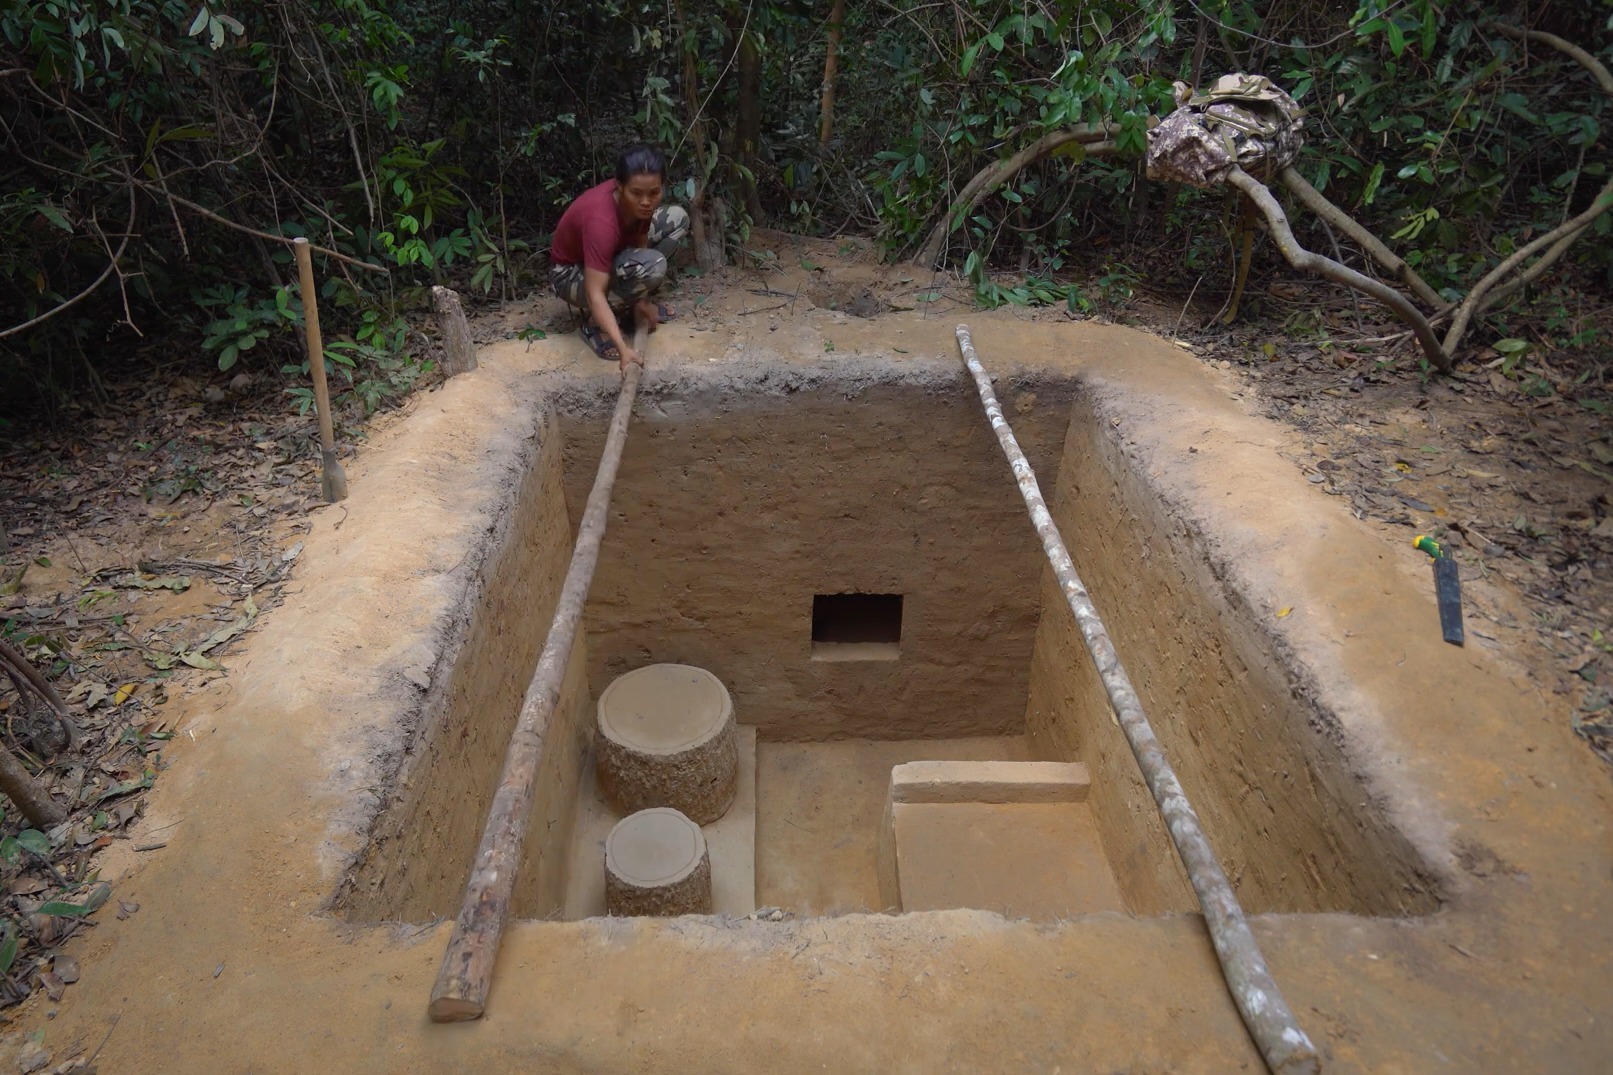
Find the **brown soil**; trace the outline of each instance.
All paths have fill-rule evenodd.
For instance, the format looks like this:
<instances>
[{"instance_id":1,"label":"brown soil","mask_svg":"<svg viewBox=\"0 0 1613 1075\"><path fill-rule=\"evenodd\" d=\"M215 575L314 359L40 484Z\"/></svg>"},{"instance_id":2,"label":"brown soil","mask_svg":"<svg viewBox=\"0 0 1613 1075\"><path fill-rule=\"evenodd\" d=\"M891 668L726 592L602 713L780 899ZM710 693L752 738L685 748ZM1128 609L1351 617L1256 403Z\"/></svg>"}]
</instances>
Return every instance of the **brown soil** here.
<instances>
[{"instance_id":1,"label":"brown soil","mask_svg":"<svg viewBox=\"0 0 1613 1075\"><path fill-rule=\"evenodd\" d=\"M419 709L448 619L467 615L444 591L510 479L476 467L531 429L534 369L609 376L571 337L492 347L485 367L375 423L349 471L353 502L323 509L307 422L278 416L274 400L204 403L201 384L166 385L162 405L8 445L0 470L13 563L44 557L0 614L59 634L75 661L60 684L141 682L107 725L179 730L144 817L123 817L98 862L116 897L65 949L84 969L58 1003L37 992L14 1015L61 1062L97 1054L105 1071L493 1069L540 1063L558 1070L1254 1070L1257 1066L1193 915L1103 916L1042 928L975 911L809 921L531 924L513 929L500 962L495 1013L474 1028L429 1027L421 1014L445 929L344 926L325 913L375 809L373 786L397 765L389 722ZM1429 803L1422 816L1393 818L1443 877L1444 912L1409 920L1322 914L1262 917L1257 927L1279 978L1335 1070L1595 1070L1613 1046L1609 1033L1607 771L1567 728L1599 734L1613 602L1607 420L1562 392L1529 397L1509 379L1427 380L1352 350L1206 333L1173 347L1093 325L1056 329L1056 311L972 313L963 292L824 244L763 235L756 265L683 281L652 367L909 360L907 354L946 355L951 323L967 318L991 327L977 338L990 365L1089 368L1102 381L1189 400L1218 424L1209 441L1193 429L1199 410L1171 417L1119 402L1109 414L1134 459L1193 504L1215 494L1282 519L1283 535L1253 533L1227 556L1271 602L1271 629L1322 672L1322 688L1397 700L1379 727L1340 732L1375 748L1352 762L1387 779L1394 803ZM1463 652L1431 640L1427 570L1409 540L1426 531L1448 541L1463 564L1470 642ZM189 588L117 590L123 638L76 608L105 568L142 576L191 573ZM552 301L500 309L477 325L483 343L565 323ZM253 597L252 633L207 651L224 669L152 668L151 655L183 654L241 616ZM1426 911L1415 868L1387 861L1412 911ZM1365 845L1414 865L1418 858L1368 832ZM198 480L195 459L206 449L231 462ZM722 1043L688 1011L721 1012ZM1168 872L1157 871L1160 907L1178 905ZM109 638L132 648L88 652ZM272 608L288 577L292 600ZM1156 318L1170 336L1177 310Z\"/></svg>"}]
</instances>

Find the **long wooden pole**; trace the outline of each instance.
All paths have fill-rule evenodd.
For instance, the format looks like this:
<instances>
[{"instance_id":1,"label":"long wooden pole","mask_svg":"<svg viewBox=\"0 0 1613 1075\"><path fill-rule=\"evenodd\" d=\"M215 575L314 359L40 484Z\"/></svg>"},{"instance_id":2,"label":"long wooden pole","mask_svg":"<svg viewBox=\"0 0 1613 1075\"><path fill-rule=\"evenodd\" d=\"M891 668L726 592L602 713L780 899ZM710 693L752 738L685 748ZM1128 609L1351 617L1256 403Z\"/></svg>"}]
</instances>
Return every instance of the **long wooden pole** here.
<instances>
[{"instance_id":1,"label":"long wooden pole","mask_svg":"<svg viewBox=\"0 0 1613 1075\"><path fill-rule=\"evenodd\" d=\"M545 740L554 714L604 536L612 490L623 453L632 408L641 377L641 367L630 363L624 372L620 392L549 632L511 737L504 766L460 910L432 992L428 1014L436 1023L476 1020L483 1012L518 869ZM642 323L635 332L634 349L643 356L648 333Z\"/></svg>"},{"instance_id":2,"label":"long wooden pole","mask_svg":"<svg viewBox=\"0 0 1613 1075\"><path fill-rule=\"evenodd\" d=\"M336 457L330 399L327 382L317 303L317 293L308 239L298 237L293 240L295 258L299 269L300 291L304 309L305 335L321 440L322 466L322 493L328 503L337 503L348 496L346 476Z\"/></svg>"},{"instance_id":3,"label":"long wooden pole","mask_svg":"<svg viewBox=\"0 0 1613 1075\"><path fill-rule=\"evenodd\" d=\"M1298 1025L1268 970L1240 905L1197 818L1144 713L1136 693L1088 593L1080 579L1040 491L1036 477L1017 442L976 353L967 326L959 325L955 331L967 368L972 375L989 420L1016 479L1048 559L1104 685L1113 710L1160 811L1196 893L1228 987L1250 1033L1270 1069L1280 1075L1310 1075L1320 1071L1320 1061L1312 1043Z\"/></svg>"}]
</instances>

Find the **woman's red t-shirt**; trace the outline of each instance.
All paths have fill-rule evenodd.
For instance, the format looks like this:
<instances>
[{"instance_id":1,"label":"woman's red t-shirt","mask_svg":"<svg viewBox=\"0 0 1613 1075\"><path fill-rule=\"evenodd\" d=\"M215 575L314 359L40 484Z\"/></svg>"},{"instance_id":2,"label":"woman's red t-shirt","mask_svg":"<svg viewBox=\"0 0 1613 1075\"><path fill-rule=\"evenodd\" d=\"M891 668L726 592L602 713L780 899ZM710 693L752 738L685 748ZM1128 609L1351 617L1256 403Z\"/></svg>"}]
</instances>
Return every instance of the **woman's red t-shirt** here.
<instances>
[{"instance_id":1,"label":"woman's red t-shirt","mask_svg":"<svg viewBox=\"0 0 1613 1075\"><path fill-rule=\"evenodd\" d=\"M581 263L587 268L610 272L616 255L627 248L647 245L648 224L624 227L614 193L618 182L611 178L584 192L564 212L553 236L550 258L551 265L575 265Z\"/></svg>"}]
</instances>

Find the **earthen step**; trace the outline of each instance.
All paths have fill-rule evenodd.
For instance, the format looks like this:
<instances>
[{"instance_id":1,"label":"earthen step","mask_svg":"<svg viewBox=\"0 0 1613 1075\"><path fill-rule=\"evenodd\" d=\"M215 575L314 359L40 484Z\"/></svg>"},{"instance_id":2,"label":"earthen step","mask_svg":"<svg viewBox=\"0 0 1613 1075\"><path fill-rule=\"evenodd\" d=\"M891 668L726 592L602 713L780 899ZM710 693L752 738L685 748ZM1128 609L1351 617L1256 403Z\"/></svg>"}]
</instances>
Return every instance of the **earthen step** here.
<instances>
[{"instance_id":1,"label":"earthen step","mask_svg":"<svg viewBox=\"0 0 1613 1075\"><path fill-rule=\"evenodd\" d=\"M924 803L1039 804L1085 802L1091 785L1085 764L1036 761L916 761L893 766L889 799L895 803Z\"/></svg>"}]
</instances>

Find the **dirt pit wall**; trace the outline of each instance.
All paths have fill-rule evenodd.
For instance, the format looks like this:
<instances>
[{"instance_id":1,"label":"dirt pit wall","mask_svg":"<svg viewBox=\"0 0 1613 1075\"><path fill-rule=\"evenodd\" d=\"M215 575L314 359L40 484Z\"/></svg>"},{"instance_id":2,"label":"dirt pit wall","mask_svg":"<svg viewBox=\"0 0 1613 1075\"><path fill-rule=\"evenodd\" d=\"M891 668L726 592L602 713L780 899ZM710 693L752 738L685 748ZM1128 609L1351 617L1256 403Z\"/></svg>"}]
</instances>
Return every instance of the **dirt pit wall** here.
<instances>
[{"instance_id":1,"label":"dirt pit wall","mask_svg":"<svg viewBox=\"0 0 1613 1075\"><path fill-rule=\"evenodd\" d=\"M697 665L715 673L730 690L738 719L771 740L958 738L1022 733L1037 615L1041 554L1000 451L967 381L954 364L912 362L897 371L793 370L652 382L641 395L612 503L612 514L586 612L591 680L600 687L633 668L660 661ZM901 596L900 642L870 659L827 659L813 647L814 597L841 593ZM1026 451L1045 472L1056 472L1073 388L1068 382L1042 380L1003 387ZM612 396L581 388L558 399L566 443L566 492L573 519L579 516L595 471Z\"/></svg>"},{"instance_id":2,"label":"dirt pit wall","mask_svg":"<svg viewBox=\"0 0 1613 1075\"><path fill-rule=\"evenodd\" d=\"M427 921L456 914L517 717L546 636L571 554L572 532L561 484L562 434L552 414L546 414L536 434L525 479L509 495L499 522L483 547L466 552L485 557L449 675L425 698L423 719L372 829L367 849L350 874L337 905L356 921ZM513 901L516 915L540 919L559 915L564 903L566 859L579 776L591 726L585 639L579 639L571 658L539 776L533 813L545 822L531 826Z\"/></svg>"},{"instance_id":3,"label":"dirt pit wall","mask_svg":"<svg viewBox=\"0 0 1613 1075\"><path fill-rule=\"evenodd\" d=\"M1165 750L1247 912L1339 912L1394 916L1429 914L1441 904L1435 881L1416 849L1375 806L1366 781L1348 754L1336 720L1314 700L1299 671L1280 660L1277 639L1260 627L1262 613L1238 597L1217 568L1214 541L1161 499L1161 482L1129 457L1100 393L1084 393L1075 400L1057 482L1042 477L1043 489L1056 489L1049 506ZM1026 727L1038 752L1087 763L1092 775L1091 801L1108 857L1132 913L1149 915L1197 909L1186 876L1054 577L1046 570L1042 583L1043 610L1033 660Z\"/></svg>"},{"instance_id":4,"label":"dirt pit wall","mask_svg":"<svg viewBox=\"0 0 1613 1075\"><path fill-rule=\"evenodd\" d=\"M913 363L903 369L753 371L720 379L689 373L648 384L635 413L580 637L545 751L514 913L540 919L560 913L576 795L593 728L593 696L619 674L653 662L689 663L713 671L729 688L739 719L773 741L960 739L1028 733L1032 754L1087 762L1093 774L1092 808L1129 911L1147 915L1194 909L1193 896L1040 549L997 443L968 384L954 368ZM1159 485L1128 456L1100 400L1068 380L1003 377L996 386L1069 544L1168 752L1248 909L1411 915L1435 910L1439 898L1413 847L1374 807L1333 726L1214 568L1213 548L1161 500ZM421 921L454 913L571 552L572 532L594 477L615 385L561 380L535 441L530 469L480 554L486 560L451 671L424 706L427 714L340 902L352 919ZM873 654L827 659L814 639L816 598L868 593L900 598L899 640Z\"/></svg>"}]
</instances>

